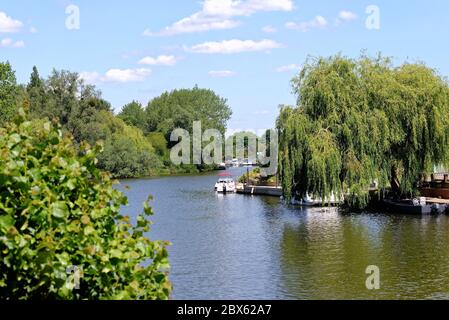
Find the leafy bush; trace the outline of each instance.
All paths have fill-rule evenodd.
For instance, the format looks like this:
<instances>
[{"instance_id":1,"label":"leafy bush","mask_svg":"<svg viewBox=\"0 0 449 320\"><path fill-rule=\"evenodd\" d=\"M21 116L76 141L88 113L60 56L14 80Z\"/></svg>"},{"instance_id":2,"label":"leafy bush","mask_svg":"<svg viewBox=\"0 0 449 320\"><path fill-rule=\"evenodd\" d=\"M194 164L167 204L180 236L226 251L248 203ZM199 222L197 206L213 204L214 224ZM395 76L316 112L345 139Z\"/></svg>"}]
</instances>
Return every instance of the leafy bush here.
<instances>
[{"instance_id":1,"label":"leafy bush","mask_svg":"<svg viewBox=\"0 0 449 320\"><path fill-rule=\"evenodd\" d=\"M170 155L169 152L170 154L168 147L167 148L168 143L164 136L164 134L160 132L152 132L148 134L148 138L155 151L160 157L164 159L168 159Z\"/></svg>"},{"instance_id":2,"label":"leafy bush","mask_svg":"<svg viewBox=\"0 0 449 320\"><path fill-rule=\"evenodd\" d=\"M98 157L98 167L112 173L113 177L120 178L133 178L152 175L158 173L162 164L148 138L144 136L141 130L135 127L129 126L123 121L108 111L103 110L95 113L86 123L79 127L79 134L74 141L86 141L92 145L99 141L104 141L104 151Z\"/></svg>"},{"instance_id":3,"label":"leafy bush","mask_svg":"<svg viewBox=\"0 0 449 320\"><path fill-rule=\"evenodd\" d=\"M90 148L87 144L82 144L80 156L70 138L62 136L61 130L45 121L26 121L22 111L20 119L0 131L0 299L169 299L171 286L167 278L168 262L165 242L149 240L144 234L149 231L149 223L146 218L153 213L147 202L143 214L138 216L136 226L128 218L120 215L119 208L128 203L124 194L113 188L113 182L108 174L101 171L96 167L96 156L101 147ZM75 288L73 266L82 270L79 289Z\"/></svg>"},{"instance_id":4,"label":"leafy bush","mask_svg":"<svg viewBox=\"0 0 449 320\"><path fill-rule=\"evenodd\" d=\"M113 173L114 177L127 178L134 178L153 175L157 174L162 166L162 163L156 154L150 142L142 133L140 129L128 126L123 123L123 127L121 131L116 132L109 136L105 141L105 148L103 153L99 157L99 167ZM115 118L115 121L122 121Z\"/></svg>"}]
</instances>

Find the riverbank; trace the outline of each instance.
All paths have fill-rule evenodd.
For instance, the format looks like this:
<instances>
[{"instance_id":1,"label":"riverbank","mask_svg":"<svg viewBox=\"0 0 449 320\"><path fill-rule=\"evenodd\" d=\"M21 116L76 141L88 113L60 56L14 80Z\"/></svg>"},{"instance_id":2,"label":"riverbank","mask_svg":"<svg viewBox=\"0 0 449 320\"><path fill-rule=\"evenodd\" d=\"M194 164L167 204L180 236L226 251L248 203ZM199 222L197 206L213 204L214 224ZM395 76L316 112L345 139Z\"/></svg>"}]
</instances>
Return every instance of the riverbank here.
<instances>
[{"instance_id":1,"label":"riverbank","mask_svg":"<svg viewBox=\"0 0 449 320\"><path fill-rule=\"evenodd\" d=\"M166 177L187 176L192 176L208 174L214 173L218 173L220 170L217 168L212 169L200 170L196 168L191 168L174 167L170 168L166 168L154 171L149 174L141 176L130 177L118 176L114 176L114 179L121 180L144 179L162 178Z\"/></svg>"}]
</instances>

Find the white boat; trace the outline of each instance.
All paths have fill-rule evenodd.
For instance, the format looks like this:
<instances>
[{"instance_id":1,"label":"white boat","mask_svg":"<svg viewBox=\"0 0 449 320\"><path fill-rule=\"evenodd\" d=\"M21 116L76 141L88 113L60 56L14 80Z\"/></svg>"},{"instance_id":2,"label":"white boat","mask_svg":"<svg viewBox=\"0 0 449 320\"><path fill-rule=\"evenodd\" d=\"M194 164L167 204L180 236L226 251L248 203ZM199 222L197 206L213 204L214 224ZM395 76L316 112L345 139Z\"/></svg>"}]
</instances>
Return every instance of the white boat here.
<instances>
[{"instance_id":1,"label":"white boat","mask_svg":"<svg viewBox=\"0 0 449 320\"><path fill-rule=\"evenodd\" d=\"M231 178L219 178L219 179L215 185L215 191L219 193L235 193L236 191L236 185L235 181Z\"/></svg>"},{"instance_id":2,"label":"white boat","mask_svg":"<svg viewBox=\"0 0 449 320\"><path fill-rule=\"evenodd\" d=\"M243 163L242 161L242 166L246 167L251 166L255 165L254 164L251 160L247 159L244 159Z\"/></svg>"},{"instance_id":3,"label":"white boat","mask_svg":"<svg viewBox=\"0 0 449 320\"><path fill-rule=\"evenodd\" d=\"M297 198L292 199L291 203L294 205L307 206L321 206L325 205L326 206L328 205L333 206L341 204L344 202L344 198L342 196L339 200L332 192L330 199L325 198L324 202L320 197L315 198L311 196L308 194L298 200Z\"/></svg>"},{"instance_id":4,"label":"white boat","mask_svg":"<svg viewBox=\"0 0 449 320\"><path fill-rule=\"evenodd\" d=\"M227 168L226 163L220 163L218 166L218 170L226 170Z\"/></svg>"}]
</instances>

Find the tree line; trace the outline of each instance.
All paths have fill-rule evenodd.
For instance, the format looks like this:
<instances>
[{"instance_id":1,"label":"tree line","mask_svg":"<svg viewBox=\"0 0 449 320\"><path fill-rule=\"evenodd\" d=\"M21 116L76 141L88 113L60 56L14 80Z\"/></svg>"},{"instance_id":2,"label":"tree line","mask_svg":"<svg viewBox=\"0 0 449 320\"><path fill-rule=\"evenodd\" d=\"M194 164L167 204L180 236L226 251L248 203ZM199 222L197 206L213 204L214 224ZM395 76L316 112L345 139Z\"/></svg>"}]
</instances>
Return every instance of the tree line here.
<instances>
[{"instance_id":1,"label":"tree line","mask_svg":"<svg viewBox=\"0 0 449 320\"><path fill-rule=\"evenodd\" d=\"M165 93L149 102L146 107L135 101L125 105L117 116L113 113L111 104L103 98L101 93L95 86L87 84L75 72L54 70L45 80L40 76L36 67L33 68L29 81L26 85L18 84L10 63L0 63L0 126L4 126L13 119L20 106L28 106L31 119L48 119L58 121L61 125L64 134L71 135L78 146L84 141L92 145L102 141L104 151L98 155L98 167L111 173L117 178L125 178L174 173L189 172L211 169L202 166L186 165L174 166L169 159L169 150L172 145L169 140L171 131L176 128L190 130L194 121L201 121L204 129L213 128L225 132L227 122L232 114L226 100L211 90L198 88L177 90Z\"/></svg>"}]
</instances>

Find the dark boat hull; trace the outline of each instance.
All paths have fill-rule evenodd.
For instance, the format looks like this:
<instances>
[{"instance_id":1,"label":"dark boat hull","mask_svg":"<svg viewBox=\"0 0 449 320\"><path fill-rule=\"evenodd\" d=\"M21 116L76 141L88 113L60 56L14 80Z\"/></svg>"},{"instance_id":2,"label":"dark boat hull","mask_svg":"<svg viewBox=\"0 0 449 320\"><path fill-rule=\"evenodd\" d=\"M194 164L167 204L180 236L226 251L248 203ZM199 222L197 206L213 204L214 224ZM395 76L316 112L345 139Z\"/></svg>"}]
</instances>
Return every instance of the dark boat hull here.
<instances>
[{"instance_id":1,"label":"dark boat hull","mask_svg":"<svg viewBox=\"0 0 449 320\"><path fill-rule=\"evenodd\" d=\"M390 212L399 214L418 215L422 215L441 214L445 213L448 207L444 205L415 205L407 203L390 200L383 200L383 202L386 207Z\"/></svg>"}]
</instances>

